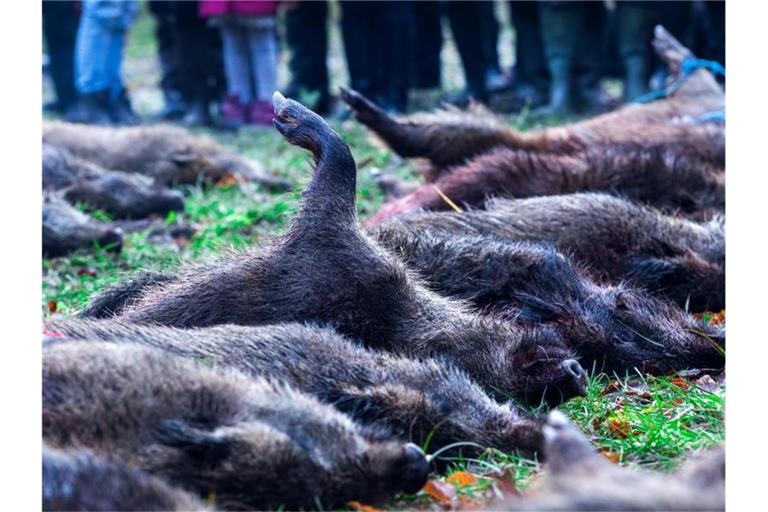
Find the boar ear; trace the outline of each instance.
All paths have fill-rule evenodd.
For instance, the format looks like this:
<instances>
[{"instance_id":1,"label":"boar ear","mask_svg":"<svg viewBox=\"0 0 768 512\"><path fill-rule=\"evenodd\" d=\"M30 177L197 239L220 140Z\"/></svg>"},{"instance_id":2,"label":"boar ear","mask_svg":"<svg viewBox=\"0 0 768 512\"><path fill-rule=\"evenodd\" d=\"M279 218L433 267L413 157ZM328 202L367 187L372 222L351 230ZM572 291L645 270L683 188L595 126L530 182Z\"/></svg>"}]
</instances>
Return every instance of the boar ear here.
<instances>
[{"instance_id":1,"label":"boar ear","mask_svg":"<svg viewBox=\"0 0 768 512\"><path fill-rule=\"evenodd\" d=\"M516 293L512 295L518 303L519 308L518 317L522 321L545 322L555 320L558 316L565 313L562 308L555 304L550 303L532 295L520 293Z\"/></svg>"},{"instance_id":2,"label":"boar ear","mask_svg":"<svg viewBox=\"0 0 768 512\"><path fill-rule=\"evenodd\" d=\"M228 455L230 447L225 441L210 432L192 426L184 420L164 420L157 423L152 430L156 441L163 445L179 449L194 458L210 463L217 463Z\"/></svg>"}]
</instances>

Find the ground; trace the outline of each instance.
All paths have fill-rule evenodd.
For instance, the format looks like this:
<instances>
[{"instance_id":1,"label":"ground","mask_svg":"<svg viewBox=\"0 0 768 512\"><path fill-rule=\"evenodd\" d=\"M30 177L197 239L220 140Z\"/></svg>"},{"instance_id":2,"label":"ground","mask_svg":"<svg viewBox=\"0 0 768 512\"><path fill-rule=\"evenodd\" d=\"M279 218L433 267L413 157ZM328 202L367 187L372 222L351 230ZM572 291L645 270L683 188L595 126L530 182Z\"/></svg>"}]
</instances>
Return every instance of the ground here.
<instances>
[{"instance_id":1,"label":"ground","mask_svg":"<svg viewBox=\"0 0 768 512\"><path fill-rule=\"evenodd\" d=\"M272 128L248 128L235 133L202 130L272 170L289 178L296 185L295 192L275 196L250 184L246 190L226 182L207 190L191 187L185 190L186 210L168 217L167 222L191 222L199 228L189 242L167 247L152 246L141 232L127 236L120 256L97 251L82 252L70 257L43 261L42 307L44 317L54 313L69 315L82 306L91 294L139 269L170 269L188 261L199 261L211 258L225 251L263 243L282 229L297 207L299 194L312 173L307 154L289 145ZM588 397L574 399L561 408L593 441L595 446L614 462L669 472L691 453L724 440L724 381L694 374L651 378L643 375L591 375ZM491 497L535 484L535 476L540 470L538 462L490 451L477 460L456 460L454 468L439 476L416 496L402 496L391 506L428 508L458 506L477 508ZM410 179L416 179L409 165L368 135L354 120L332 123L349 144L358 163L358 212L363 220L381 205L381 195L371 176L375 170L394 172ZM142 4L142 13L131 33L123 72L138 112L148 117L161 107L152 19ZM444 49L444 84L449 89L460 88L462 80L456 51L449 42ZM332 32L330 64L335 86L346 80L338 32ZM513 35L507 28L501 33L502 64L510 64ZM524 113L508 116L509 122L524 130L535 126ZM287 73L284 55L279 73L283 84ZM44 86L45 95L50 95L50 86Z\"/></svg>"}]
</instances>

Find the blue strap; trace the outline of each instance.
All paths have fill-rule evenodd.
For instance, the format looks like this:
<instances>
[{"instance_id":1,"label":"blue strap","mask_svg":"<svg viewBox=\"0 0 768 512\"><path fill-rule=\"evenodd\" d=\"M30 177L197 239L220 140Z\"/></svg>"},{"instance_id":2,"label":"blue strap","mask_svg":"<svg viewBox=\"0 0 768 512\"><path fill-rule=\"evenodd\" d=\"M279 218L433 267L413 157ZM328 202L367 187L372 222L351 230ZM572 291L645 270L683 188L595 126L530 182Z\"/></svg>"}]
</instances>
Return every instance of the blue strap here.
<instances>
[{"instance_id":1,"label":"blue strap","mask_svg":"<svg viewBox=\"0 0 768 512\"><path fill-rule=\"evenodd\" d=\"M719 63L715 61L690 57L685 59L681 64L681 76L666 88L656 90L641 96L632 101L632 103L647 103L658 99L662 99L679 89L688 77L696 70L701 68L706 69L717 75L725 76L725 68Z\"/></svg>"},{"instance_id":2,"label":"blue strap","mask_svg":"<svg viewBox=\"0 0 768 512\"><path fill-rule=\"evenodd\" d=\"M699 123L714 122L722 124L725 124L725 111L723 108L722 110L714 111L703 114L696 118L696 122Z\"/></svg>"}]
</instances>

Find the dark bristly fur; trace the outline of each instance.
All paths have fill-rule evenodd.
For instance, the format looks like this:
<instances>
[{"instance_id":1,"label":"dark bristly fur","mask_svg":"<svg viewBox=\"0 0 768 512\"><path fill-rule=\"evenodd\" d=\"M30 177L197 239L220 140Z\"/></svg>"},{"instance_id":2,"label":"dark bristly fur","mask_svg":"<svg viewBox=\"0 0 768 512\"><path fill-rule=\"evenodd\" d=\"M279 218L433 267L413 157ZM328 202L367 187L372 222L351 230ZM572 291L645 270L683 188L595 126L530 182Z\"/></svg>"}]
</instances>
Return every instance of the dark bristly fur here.
<instances>
[{"instance_id":1,"label":"dark bristly fur","mask_svg":"<svg viewBox=\"0 0 768 512\"><path fill-rule=\"evenodd\" d=\"M693 128L684 120L724 108L724 92L709 71L700 69L693 72L682 86L665 99L644 104L628 104L616 111L575 123L525 133L516 131L503 121L478 107L466 112L453 109L430 114L418 114L401 119L392 117L358 93L343 88L341 97L349 105L357 119L378 134L402 157L427 157L436 168L454 166L495 147L506 147L511 149L562 154L574 153L596 145L633 144L649 147L670 140L678 129L681 135L674 138L683 146L680 150L697 152L709 150L688 143L684 134ZM674 72L679 70L681 59L691 54L663 29L658 27L654 43L658 52Z\"/></svg>"},{"instance_id":2,"label":"dark bristly fur","mask_svg":"<svg viewBox=\"0 0 768 512\"><path fill-rule=\"evenodd\" d=\"M664 215L654 210L620 198L605 194L584 193L513 200L497 200L489 202L484 211L417 213L393 220L376 229L376 236L383 240L405 233L431 232L446 235L488 235L511 241L549 242L570 255L596 278L616 283L625 280L659 296L668 298L690 311L719 310L725 308L725 230L722 222L717 219L705 224Z\"/></svg>"},{"instance_id":3,"label":"dark bristly fur","mask_svg":"<svg viewBox=\"0 0 768 512\"><path fill-rule=\"evenodd\" d=\"M152 215L164 216L173 211L181 211L184 207L183 197L179 192L154 185L151 179L141 175L107 170L90 162L74 157L66 151L43 143L43 159L42 163L43 191L56 191L70 203L81 203L94 210L104 210L116 218L142 218Z\"/></svg>"},{"instance_id":4,"label":"dark bristly fur","mask_svg":"<svg viewBox=\"0 0 768 512\"><path fill-rule=\"evenodd\" d=\"M134 127L106 127L46 121L43 126L43 142L68 151L73 155L105 168L131 173L145 174L155 179L156 183L166 185L175 183L196 184L200 181L215 182L233 172L248 180L279 190L288 190L291 186L283 179L266 173L257 163L249 161L235 152L220 145L211 138L194 134L182 128L166 125Z\"/></svg>"},{"instance_id":5,"label":"dark bristly fur","mask_svg":"<svg viewBox=\"0 0 768 512\"><path fill-rule=\"evenodd\" d=\"M88 341L51 342L43 350L43 437L53 447L82 446L132 461L139 468L205 497L214 492L217 507L225 510L274 508L283 505L290 509L323 506L337 506L351 499L376 504L400 491L415 492L426 482L429 466L423 453L414 445L378 440L382 433L360 428L340 412L284 385L248 377L233 370L209 368L205 360L195 363L160 350L138 345L114 345Z\"/></svg>"},{"instance_id":6,"label":"dark bristly fur","mask_svg":"<svg viewBox=\"0 0 768 512\"><path fill-rule=\"evenodd\" d=\"M44 445L42 459L42 511L94 511L98 510L145 511L169 510L178 511L201 511L209 509L203 502L186 492L172 487L163 481L125 463L115 457L100 457L87 450L62 451Z\"/></svg>"},{"instance_id":7,"label":"dark bristly fur","mask_svg":"<svg viewBox=\"0 0 768 512\"><path fill-rule=\"evenodd\" d=\"M622 374L638 370L663 373L690 368L723 368L724 355L712 342L724 345L724 332L695 319L674 304L659 299L625 284L598 284L550 244L506 241L492 236L473 236L433 233L402 225L400 230L380 230L378 241L397 255L410 267L416 270L439 292L470 301L486 312L522 323L553 325L562 332L565 340L580 356L579 361L584 367Z\"/></svg>"},{"instance_id":8,"label":"dark bristly fur","mask_svg":"<svg viewBox=\"0 0 768 512\"><path fill-rule=\"evenodd\" d=\"M569 155L523 151L506 148L496 148L469 161L465 164L448 170L433 183L423 184L409 193L384 205L365 225L374 226L389 218L415 209L434 210L448 210L452 207L444 200L443 196L464 207L481 207L488 197L527 197L595 191L604 191L634 199L666 211L697 218L725 211L725 180L724 163L714 163L687 155L680 155L677 140L654 148L637 150L628 149L626 144L601 147L591 147L580 153ZM698 138L688 134L686 139L698 148L725 147L722 135L703 133Z\"/></svg>"},{"instance_id":9,"label":"dark bristly fur","mask_svg":"<svg viewBox=\"0 0 768 512\"><path fill-rule=\"evenodd\" d=\"M88 304L77 313L76 317L97 319L110 318L120 314L124 309L137 300L151 288L176 279L176 274L150 271L142 271L134 274L128 278L90 297Z\"/></svg>"},{"instance_id":10,"label":"dark bristly fur","mask_svg":"<svg viewBox=\"0 0 768 512\"><path fill-rule=\"evenodd\" d=\"M287 233L262 250L251 250L213 265L180 272L178 279L150 289L140 299L124 309L118 317L126 321L182 327L200 327L226 323L258 325L297 321L329 323L341 333L370 345L417 357L439 356L463 370L486 389L503 398L513 397L537 405L543 396L554 403L584 392L585 374L554 329L522 329L511 323L477 316L466 303L442 297L422 287L403 264L362 233L355 220L355 163L347 145L321 118L295 102L276 96L276 127L291 142L312 151L316 161L315 176L305 192L303 202Z\"/></svg>"},{"instance_id":11,"label":"dark bristly fur","mask_svg":"<svg viewBox=\"0 0 768 512\"><path fill-rule=\"evenodd\" d=\"M250 375L274 378L317 397L367 424L382 425L400 437L422 446L429 439L429 450L436 450L450 444L466 441L508 452L518 449L530 454L540 448L541 438L539 422L512 403L500 404L490 398L462 372L437 362L403 358L358 346L329 328L297 324L251 327L230 325L199 329L182 330L168 327L145 326L109 321L89 321L55 320L48 323L48 329L71 339L85 339L116 343L134 343L160 348L183 357L208 361L217 366L232 367ZM477 454L478 449L461 447L463 454Z\"/></svg>"},{"instance_id":12,"label":"dark bristly fur","mask_svg":"<svg viewBox=\"0 0 768 512\"><path fill-rule=\"evenodd\" d=\"M44 198L42 213L42 252L44 257L52 258L66 255L78 249L89 249L97 245L115 252L120 252L122 245L122 235L120 230L107 223L101 222L81 212L62 199L47 194Z\"/></svg>"},{"instance_id":13,"label":"dark bristly fur","mask_svg":"<svg viewBox=\"0 0 768 512\"><path fill-rule=\"evenodd\" d=\"M720 511L725 509L725 451L722 445L696 456L673 474L661 473L625 468L611 462L592 448L587 438L555 410L550 416L545 430L547 463L542 483L523 497L493 504L493 508L514 511L695 511Z\"/></svg>"}]
</instances>

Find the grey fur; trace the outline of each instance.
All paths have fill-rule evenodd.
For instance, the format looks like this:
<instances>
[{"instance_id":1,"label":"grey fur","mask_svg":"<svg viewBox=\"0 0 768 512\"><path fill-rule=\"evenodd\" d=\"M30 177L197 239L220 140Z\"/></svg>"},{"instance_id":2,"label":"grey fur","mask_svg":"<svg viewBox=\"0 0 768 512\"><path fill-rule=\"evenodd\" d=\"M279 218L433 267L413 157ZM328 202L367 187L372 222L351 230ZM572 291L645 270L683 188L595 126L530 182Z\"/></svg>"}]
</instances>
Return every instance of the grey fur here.
<instances>
[{"instance_id":1,"label":"grey fur","mask_svg":"<svg viewBox=\"0 0 768 512\"><path fill-rule=\"evenodd\" d=\"M375 504L399 491L415 492L425 483L429 467L422 452L414 446L380 439L383 433L359 427L338 411L286 386L246 376L232 370L206 368L206 361L194 362L173 356L165 351L137 345L116 345L83 341L60 343L48 341L43 352L43 437L53 447L83 446L130 460L142 469L205 497L214 491L218 509L264 509L284 505L290 508L339 505L353 499Z\"/></svg>"}]
</instances>

